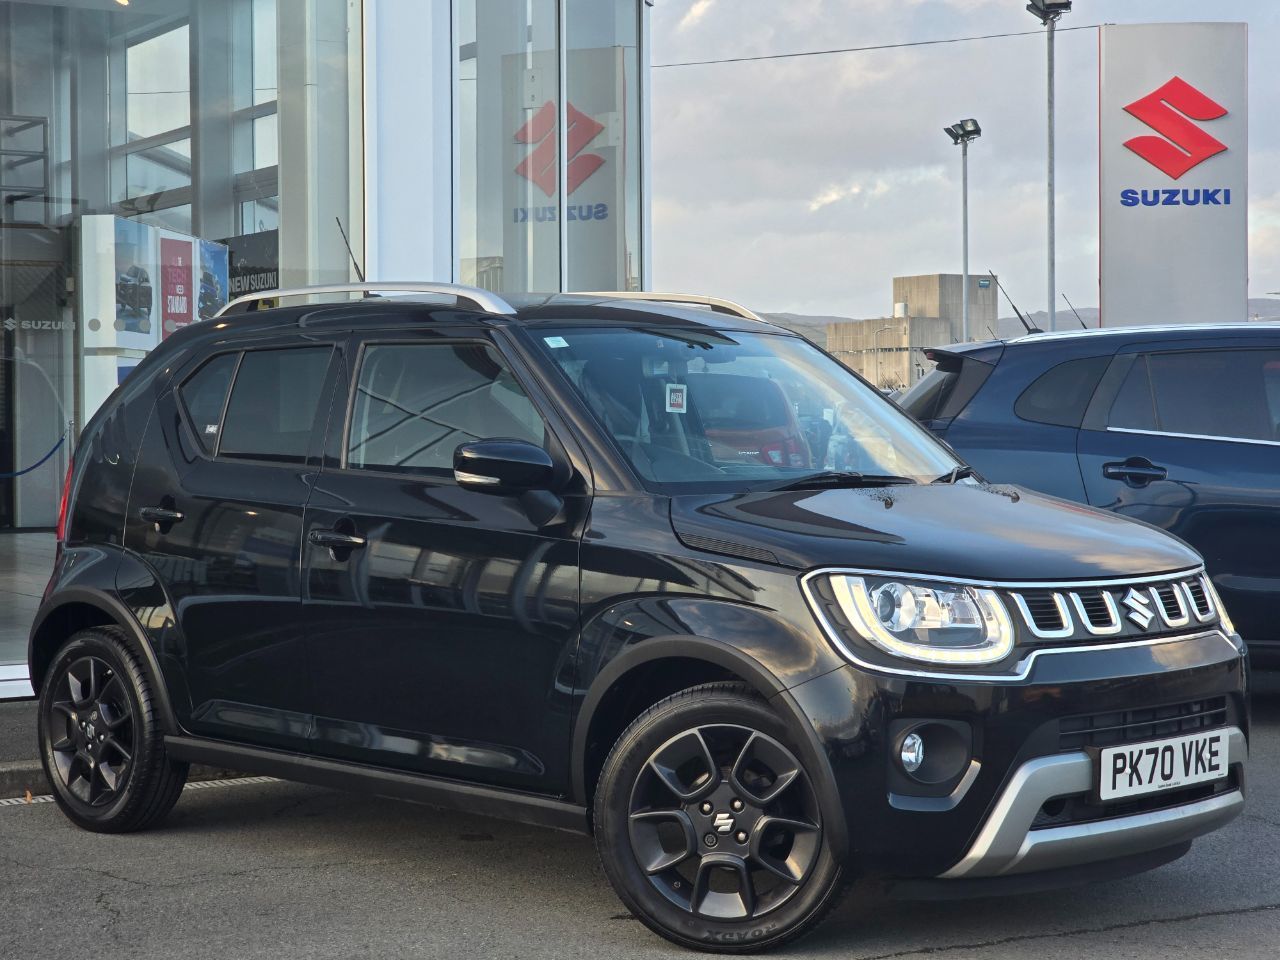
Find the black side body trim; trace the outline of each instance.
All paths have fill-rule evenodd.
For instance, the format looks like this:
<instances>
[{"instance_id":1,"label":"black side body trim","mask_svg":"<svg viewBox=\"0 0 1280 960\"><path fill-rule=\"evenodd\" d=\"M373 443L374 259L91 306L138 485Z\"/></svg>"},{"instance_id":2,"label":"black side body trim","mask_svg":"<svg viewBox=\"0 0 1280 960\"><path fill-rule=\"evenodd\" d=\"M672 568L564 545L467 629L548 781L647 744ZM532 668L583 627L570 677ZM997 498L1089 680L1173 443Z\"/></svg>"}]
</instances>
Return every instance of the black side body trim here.
<instances>
[{"instance_id":1,"label":"black side body trim","mask_svg":"<svg viewBox=\"0 0 1280 960\"><path fill-rule=\"evenodd\" d=\"M197 738L168 736L164 741L171 758L344 790L367 791L383 796L420 802L431 806L585 834L588 830L587 808L547 797L369 766L327 760L300 754Z\"/></svg>"}]
</instances>

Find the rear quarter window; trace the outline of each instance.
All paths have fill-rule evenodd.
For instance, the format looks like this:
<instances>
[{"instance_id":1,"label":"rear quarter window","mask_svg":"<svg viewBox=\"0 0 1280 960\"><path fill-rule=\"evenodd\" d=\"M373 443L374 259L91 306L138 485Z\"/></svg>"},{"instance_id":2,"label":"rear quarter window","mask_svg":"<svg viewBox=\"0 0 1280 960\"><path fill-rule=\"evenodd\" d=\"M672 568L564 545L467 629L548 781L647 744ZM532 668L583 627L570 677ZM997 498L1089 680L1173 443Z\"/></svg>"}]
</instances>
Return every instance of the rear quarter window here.
<instances>
[{"instance_id":1,"label":"rear quarter window","mask_svg":"<svg viewBox=\"0 0 1280 960\"><path fill-rule=\"evenodd\" d=\"M1015 402L1014 411L1019 418L1030 422L1078 428L1097 387L1110 362L1110 356L1075 359L1059 363L1042 374L1027 387Z\"/></svg>"}]
</instances>

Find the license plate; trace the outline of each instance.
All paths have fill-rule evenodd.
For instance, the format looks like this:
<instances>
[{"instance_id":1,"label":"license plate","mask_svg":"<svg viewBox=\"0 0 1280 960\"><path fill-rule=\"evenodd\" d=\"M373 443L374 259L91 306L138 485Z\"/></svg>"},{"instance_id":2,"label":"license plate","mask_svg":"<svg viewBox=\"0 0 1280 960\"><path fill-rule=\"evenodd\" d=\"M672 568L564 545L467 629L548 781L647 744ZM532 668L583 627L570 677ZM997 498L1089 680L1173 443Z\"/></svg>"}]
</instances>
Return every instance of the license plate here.
<instances>
[{"instance_id":1,"label":"license plate","mask_svg":"<svg viewBox=\"0 0 1280 960\"><path fill-rule=\"evenodd\" d=\"M1226 778L1228 774L1228 737L1226 731L1219 730L1102 749L1099 754L1098 793L1100 800L1104 802L1179 788Z\"/></svg>"}]
</instances>

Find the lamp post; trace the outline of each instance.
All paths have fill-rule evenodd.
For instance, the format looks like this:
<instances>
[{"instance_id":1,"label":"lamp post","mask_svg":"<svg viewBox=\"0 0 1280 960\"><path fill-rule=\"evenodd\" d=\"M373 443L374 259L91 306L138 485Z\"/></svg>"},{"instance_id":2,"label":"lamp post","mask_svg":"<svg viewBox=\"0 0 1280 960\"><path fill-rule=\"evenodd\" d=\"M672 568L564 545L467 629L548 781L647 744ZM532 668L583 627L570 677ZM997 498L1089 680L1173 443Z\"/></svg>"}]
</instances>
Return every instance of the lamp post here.
<instances>
[{"instance_id":1,"label":"lamp post","mask_svg":"<svg viewBox=\"0 0 1280 960\"><path fill-rule=\"evenodd\" d=\"M970 141L977 139L981 134L981 128L975 119L969 118L943 129L955 145L960 145L962 153L962 334L961 340L966 343L969 339L969 282L968 259L968 205L967 152Z\"/></svg>"},{"instance_id":2,"label":"lamp post","mask_svg":"<svg viewBox=\"0 0 1280 960\"><path fill-rule=\"evenodd\" d=\"M1072 0L1031 0L1026 9L1040 20L1046 28L1047 42L1047 269L1048 329L1052 331L1056 330L1055 198L1055 164L1054 149L1055 121L1054 90L1055 82L1054 51L1055 26L1060 17L1071 10Z\"/></svg>"},{"instance_id":3,"label":"lamp post","mask_svg":"<svg viewBox=\"0 0 1280 960\"><path fill-rule=\"evenodd\" d=\"M896 324L890 324L882 327L875 331L873 335L873 345L875 349L877 358L877 379L876 384L877 390L883 389L882 363L882 351L878 339L880 334L886 330L890 330L895 329Z\"/></svg>"}]
</instances>

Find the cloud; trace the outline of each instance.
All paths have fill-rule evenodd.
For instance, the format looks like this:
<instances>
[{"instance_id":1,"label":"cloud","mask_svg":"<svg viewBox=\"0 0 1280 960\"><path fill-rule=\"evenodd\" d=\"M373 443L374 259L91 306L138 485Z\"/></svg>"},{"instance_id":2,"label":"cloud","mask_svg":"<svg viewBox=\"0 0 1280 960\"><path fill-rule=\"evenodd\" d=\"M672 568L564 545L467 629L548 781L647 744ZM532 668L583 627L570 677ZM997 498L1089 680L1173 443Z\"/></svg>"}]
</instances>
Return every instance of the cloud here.
<instances>
[{"instance_id":1,"label":"cloud","mask_svg":"<svg viewBox=\"0 0 1280 960\"><path fill-rule=\"evenodd\" d=\"M1045 308L1045 191L1044 38L1037 31L1022 37L829 56L653 70L652 79L653 282L656 287L702 289L763 309L878 317L890 310L893 275L960 270L960 155L941 128L967 116L979 118L985 132L969 151L971 269L995 269L1022 310ZM736 0L732 3L663 1L650 10L654 64L1032 29L1035 22L1016 4L983 0L792 0ZM1092 30L1062 32L1057 38L1057 267L1059 286L1080 307L1097 303L1097 36ZM1280 107L1280 89L1260 64L1280 41L1280 6L1220 0L1214 16L1249 21L1254 65L1251 92L1251 290L1280 290L1280 128L1267 121ZM1180 0L1098 0L1093 9L1071 14L1084 22L1202 19L1198 5Z\"/></svg>"},{"instance_id":2,"label":"cloud","mask_svg":"<svg viewBox=\"0 0 1280 960\"><path fill-rule=\"evenodd\" d=\"M694 26L705 17L715 2L715 0L695 0L678 23L677 30L684 31Z\"/></svg>"}]
</instances>

